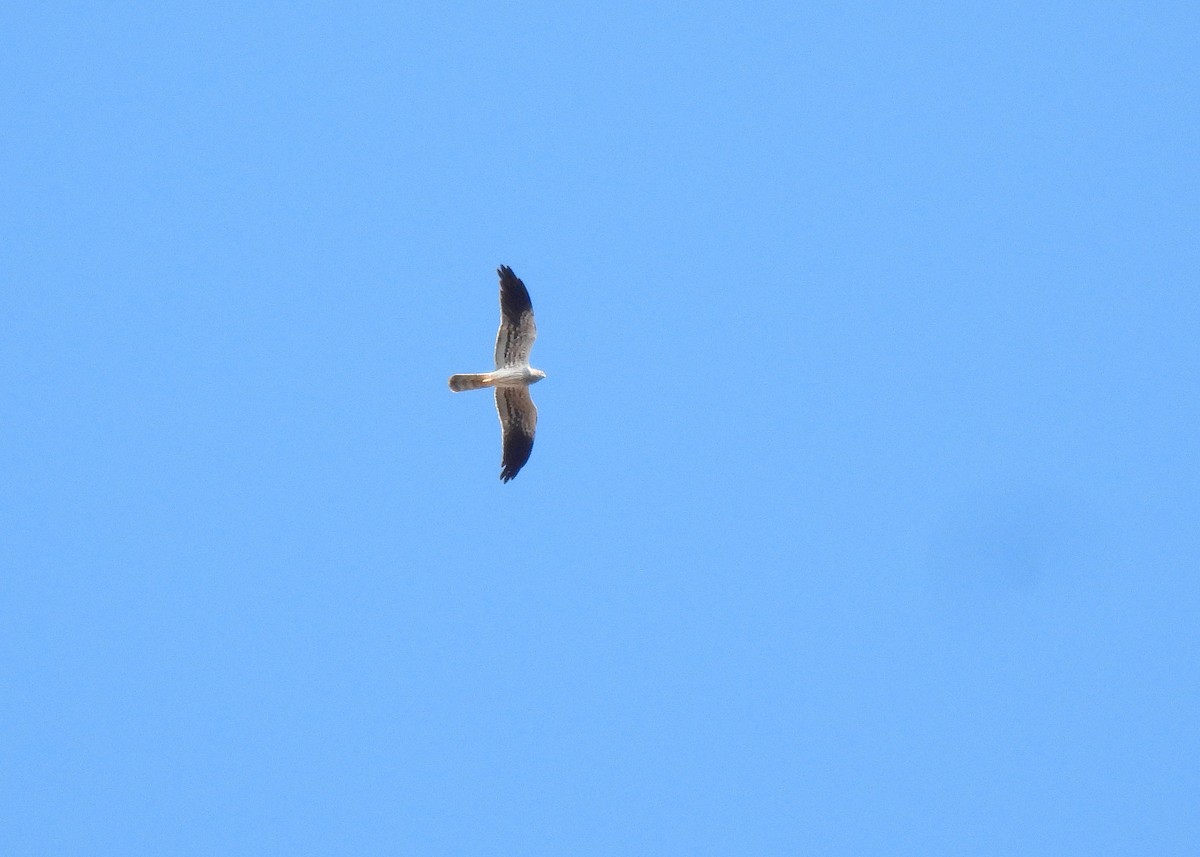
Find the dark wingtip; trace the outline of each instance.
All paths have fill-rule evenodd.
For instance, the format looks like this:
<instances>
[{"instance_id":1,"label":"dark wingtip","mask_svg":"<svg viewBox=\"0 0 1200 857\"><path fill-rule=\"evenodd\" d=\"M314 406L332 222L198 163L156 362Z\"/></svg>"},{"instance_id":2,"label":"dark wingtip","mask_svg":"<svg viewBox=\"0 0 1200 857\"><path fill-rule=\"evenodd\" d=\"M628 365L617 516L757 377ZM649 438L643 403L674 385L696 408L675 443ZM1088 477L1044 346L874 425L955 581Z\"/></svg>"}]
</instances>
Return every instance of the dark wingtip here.
<instances>
[{"instance_id":1,"label":"dark wingtip","mask_svg":"<svg viewBox=\"0 0 1200 857\"><path fill-rule=\"evenodd\" d=\"M508 265L501 265L497 270L500 280L500 290L501 306L503 314L514 321L518 321L521 315L532 310L531 300L524 284Z\"/></svg>"},{"instance_id":2,"label":"dark wingtip","mask_svg":"<svg viewBox=\"0 0 1200 857\"><path fill-rule=\"evenodd\" d=\"M529 460L533 449L533 438L518 432L511 432L505 437L500 478L505 484L515 478Z\"/></svg>"}]
</instances>

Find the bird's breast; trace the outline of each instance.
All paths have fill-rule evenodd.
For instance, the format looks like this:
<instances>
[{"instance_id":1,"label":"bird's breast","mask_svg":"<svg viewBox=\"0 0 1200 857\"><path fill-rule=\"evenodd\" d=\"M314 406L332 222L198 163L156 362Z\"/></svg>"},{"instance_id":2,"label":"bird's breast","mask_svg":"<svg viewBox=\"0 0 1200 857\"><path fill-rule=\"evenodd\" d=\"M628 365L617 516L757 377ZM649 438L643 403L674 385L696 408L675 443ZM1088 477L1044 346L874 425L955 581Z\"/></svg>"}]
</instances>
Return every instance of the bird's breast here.
<instances>
[{"instance_id":1,"label":"bird's breast","mask_svg":"<svg viewBox=\"0 0 1200 857\"><path fill-rule=\"evenodd\" d=\"M522 367L504 367L495 371L492 376L496 386L527 386L539 380L543 376L526 366Z\"/></svg>"}]
</instances>

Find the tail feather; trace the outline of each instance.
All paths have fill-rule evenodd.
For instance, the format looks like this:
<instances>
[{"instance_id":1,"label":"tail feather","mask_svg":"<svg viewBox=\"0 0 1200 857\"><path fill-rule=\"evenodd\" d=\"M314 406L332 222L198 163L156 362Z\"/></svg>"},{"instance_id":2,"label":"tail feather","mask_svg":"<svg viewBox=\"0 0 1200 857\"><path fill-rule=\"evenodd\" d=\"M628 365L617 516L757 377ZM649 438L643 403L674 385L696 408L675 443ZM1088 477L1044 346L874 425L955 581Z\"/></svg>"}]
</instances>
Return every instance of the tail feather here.
<instances>
[{"instance_id":1,"label":"tail feather","mask_svg":"<svg viewBox=\"0 0 1200 857\"><path fill-rule=\"evenodd\" d=\"M494 386L494 381L492 377L492 373L486 373L482 374L458 374L452 375L449 379L449 386L452 391L457 392L477 389Z\"/></svg>"}]
</instances>

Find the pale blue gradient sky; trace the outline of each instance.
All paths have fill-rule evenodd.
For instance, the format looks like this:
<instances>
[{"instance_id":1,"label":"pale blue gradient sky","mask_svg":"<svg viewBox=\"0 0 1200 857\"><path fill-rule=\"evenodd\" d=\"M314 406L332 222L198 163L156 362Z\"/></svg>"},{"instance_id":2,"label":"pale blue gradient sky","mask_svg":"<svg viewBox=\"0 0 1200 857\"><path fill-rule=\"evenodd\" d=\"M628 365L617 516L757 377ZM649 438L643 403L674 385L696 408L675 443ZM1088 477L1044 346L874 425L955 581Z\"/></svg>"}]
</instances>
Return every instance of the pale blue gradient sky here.
<instances>
[{"instance_id":1,"label":"pale blue gradient sky","mask_svg":"<svg viewBox=\"0 0 1200 857\"><path fill-rule=\"evenodd\" d=\"M1200 451L1200 287L1200 13L1193 4L531 4L9 4L0 14L0 565L0 851L6 854L222 855L372 854L1187 855L1200 839ZM488 394L449 394L448 374L488 368L497 318L495 269L506 262L528 283L539 318L539 441L519 479L500 485L498 429Z\"/></svg>"}]
</instances>

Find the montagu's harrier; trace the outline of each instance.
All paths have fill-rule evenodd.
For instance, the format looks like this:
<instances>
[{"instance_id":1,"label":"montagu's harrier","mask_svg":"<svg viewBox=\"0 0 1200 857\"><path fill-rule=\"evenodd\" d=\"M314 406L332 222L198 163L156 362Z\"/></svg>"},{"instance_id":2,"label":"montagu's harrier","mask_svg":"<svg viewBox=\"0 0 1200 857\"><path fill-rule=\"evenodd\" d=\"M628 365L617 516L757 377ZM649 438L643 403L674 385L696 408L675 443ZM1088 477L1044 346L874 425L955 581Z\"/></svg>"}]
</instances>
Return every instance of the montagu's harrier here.
<instances>
[{"instance_id":1,"label":"montagu's harrier","mask_svg":"<svg viewBox=\"0 0 1200 857\"><path fill-rule=\"evenodd\" d=\"M546 377L544 372L530 367L528 358L536 336L534 315L528 291L522 282L507 265L499 267L501 320L495 347L495 371L481 374L456 374L449 378L450 389L455 392L494 386L496 407L501 425L503 450L500 478L506 483L515 477L530 457L533 445L537 418L537 410L530 396L528 386Z\"/></svg>"}]
</instances>

